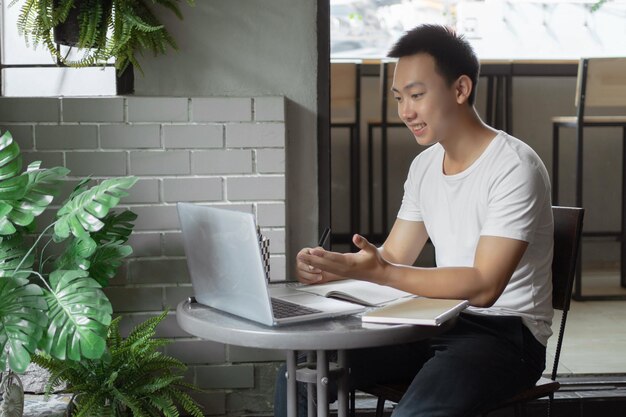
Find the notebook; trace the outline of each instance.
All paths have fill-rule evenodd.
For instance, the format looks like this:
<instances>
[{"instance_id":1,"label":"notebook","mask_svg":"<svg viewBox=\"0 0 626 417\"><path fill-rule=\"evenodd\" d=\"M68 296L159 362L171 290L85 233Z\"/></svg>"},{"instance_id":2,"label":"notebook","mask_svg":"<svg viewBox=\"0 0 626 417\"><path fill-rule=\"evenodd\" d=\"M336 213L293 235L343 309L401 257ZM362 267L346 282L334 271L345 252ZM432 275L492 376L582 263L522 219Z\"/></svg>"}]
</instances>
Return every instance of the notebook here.
<instances>
[{"instance_id":1,"label":"notebook","mask_svg":"<svg viewBox=\"0 0 626 417\"><path fill-rule=\"evenodd\" d=\"M183 235L183 243L195 298L201 304L241 317L270 326L348 315L364 311L364 307L354 304L300 291L284 286L268 286L253 214L187 203L178 203L177 207Z\"/></svg>"},{"instance_id":2,"label":"notebook","mask_svg":"<svg viewBox=\"0 0 626 417\"><path fill-rule=\"evenodd\" d=\"M394 303L381 308L369 311L362 316L362 322L401 324L409 324L439 326L446 321L456 316L464 309L468 306L468 301L464 300L440 299L432 299L424 297L417 297Z\"/></svg>"}]
</instances>

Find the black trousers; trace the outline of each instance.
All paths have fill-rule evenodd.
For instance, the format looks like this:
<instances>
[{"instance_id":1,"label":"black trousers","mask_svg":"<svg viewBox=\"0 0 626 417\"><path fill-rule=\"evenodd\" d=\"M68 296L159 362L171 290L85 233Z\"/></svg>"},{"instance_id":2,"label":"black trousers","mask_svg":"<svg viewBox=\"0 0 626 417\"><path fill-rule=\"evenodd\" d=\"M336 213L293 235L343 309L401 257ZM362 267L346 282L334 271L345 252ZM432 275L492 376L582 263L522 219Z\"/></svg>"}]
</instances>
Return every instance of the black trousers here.
<instances>
[{"instance_id":1,"label":"black trousers","mask_svg":"<svg viewBox=\"0 0 626 417\"><path fill-rule=\"evenodd\" d=\"M545 347L538 342L518 316L488 316L462 313L452 329L440 336L416 343L377 348L357 349L349 352L350 370L350 387L358 389L373 383L412 381L406 393L394 411L394 417L422 416L436 417L473 416L524 389L533 386L545 368ZM277 375L274 416L286 416L286 382L283 368ZM306 386L300 383L298 389L299 395L298 416L306 416ZM331 402L337 396L330 394Z\"/></svg>"}]
</instances>

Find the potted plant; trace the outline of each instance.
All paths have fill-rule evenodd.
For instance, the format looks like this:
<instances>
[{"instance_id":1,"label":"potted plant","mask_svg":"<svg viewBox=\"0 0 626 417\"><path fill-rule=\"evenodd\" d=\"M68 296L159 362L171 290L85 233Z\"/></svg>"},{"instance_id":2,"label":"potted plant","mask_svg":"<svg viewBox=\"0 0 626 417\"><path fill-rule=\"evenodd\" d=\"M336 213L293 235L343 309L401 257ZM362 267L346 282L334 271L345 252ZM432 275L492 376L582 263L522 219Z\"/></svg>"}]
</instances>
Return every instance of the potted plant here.
<instances>
[{"instance_id":1,"label":"potted plant","mask_svg":"<svg viewBox=\"0 0 626 417\"><path fill-rule=\"evenodd\" d=\"M22 157L18 146L8 131L0 137L0 370L23 373L31 361L31 355L37 351L61 360L96 360L105 352L108 326L111 322L112 307L102 288L133 249L125 244L131 232L136 215L128 210L118 213L111 211L136 181L134 177L106 179L96 186L88 187L88 179L82 180L56 212L55 220L33 236L35 220L52 202L69 171L62 167L43 169L38 162L30 164L22 173ZM56 244L61 247L58 256L50 256L50 247Z\"/></svg>"},{"instance_id":2,"label":"potted plant","mask_svg":"<svg viewBox=\"0 0 626 417\"><path fill-rule=\"evenodd\" d=\"M178 18L183 19L179 7L180 0L23 0L17 24L19 32L24 35L27 41L36 44L43 44L58 61L64 65L72 67L82 67L105 63L114 57L118 76L131 64L141 70L140 66L136 58L136 53L146 49L151 51L156 55L165 52L168 46L177 49L174 39L156 17L152 9L153 5L159 5L172 11ZM75 59L68 58L58 47L60 43L79 48L79 57ZM77 38L72 39L71 32L77 32ZM193 5L195 0L187 0L188 4ZM64 28L58 27L66 24ZM56 31L56 37L52 35Z\"/></svg>"},{"instance_id":3,"label":"potted plant","mask_svg":"<svg viewBox=\"0 0 626 417\"><path fill-rule=\"evenodd\" d=\"M174 358L165 355L158 349L170 342L164 339L154 338L156 326L168 315L166 310L159 316L149 319L135 327L125 340L121 337L119 329L120 316L113 320L109 328L107 342L107 351L101 358L79 361L61 360L45 355L34 355L33 362L50 371L51 376L46 387L47 396L58 384L65 382L68 388L62 391L74 394L70 403L69 416L108 416L112 417L137 416L156 416L175 417L179 416L178 407L182 407L186 412L195 417L202 417L203 413L193 399L183 389L197 390L196 387L183 381L186 365Z\"/></svg>"}]
</instances>

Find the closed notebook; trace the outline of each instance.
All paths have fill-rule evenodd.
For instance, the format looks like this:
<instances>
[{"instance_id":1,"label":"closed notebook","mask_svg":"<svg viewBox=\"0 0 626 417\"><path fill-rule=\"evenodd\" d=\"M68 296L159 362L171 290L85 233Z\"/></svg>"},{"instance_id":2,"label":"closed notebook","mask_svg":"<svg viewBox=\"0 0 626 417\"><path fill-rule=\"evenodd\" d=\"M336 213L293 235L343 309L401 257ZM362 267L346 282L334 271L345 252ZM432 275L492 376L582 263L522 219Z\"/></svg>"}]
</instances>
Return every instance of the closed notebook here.
<instances>
[{"instance_id":1,"label":"closed notebook","mask_svg":"<svg viewBox=\"0 0 626 417\"><path fill-rule=\"evenodd\" d=\"M457 315L468 306L468 301L464 300L438 299L433 299L422 297L416 297L388 305L384 307L369 311L362 316L362 321L376 323L409 324L438 326Z\"/></svg>"}]
</instances>

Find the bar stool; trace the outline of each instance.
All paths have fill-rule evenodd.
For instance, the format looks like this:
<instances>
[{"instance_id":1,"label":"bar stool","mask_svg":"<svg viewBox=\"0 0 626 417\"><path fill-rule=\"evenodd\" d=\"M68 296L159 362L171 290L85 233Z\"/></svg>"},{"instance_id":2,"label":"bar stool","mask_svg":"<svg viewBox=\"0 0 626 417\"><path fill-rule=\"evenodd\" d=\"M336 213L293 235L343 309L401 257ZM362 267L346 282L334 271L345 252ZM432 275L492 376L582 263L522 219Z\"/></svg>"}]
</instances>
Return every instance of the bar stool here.
<instances>
[{"instance_id":1,"label":"bar stool","mask_svg":"<svg viewBox=\"0 0 626 417\"><path fill-rule=\"evenodd\" d=\"M388 188L388 128L406 127L399 117L397 111L397 106L391 92L396 61L381 61L380 66L380 119L368 120L367 127L367 161L369 166L367 183L368 195L368 214L369 212L368 225L369 237L374 241L378 241L382 242L386 237L389 231L388 216L388 197L389 193ZM374 218L374 174L373 170L374 162L374 142L373 135L376 128L381 128L380 156L381 176L381 229L380 233L375 233Z\"/></svg>"},{"instance_id":2,"label":"bar stool","mask_svg":"<svg viewBox=\"0 0 626 417\"><path fill-rule=\"evenodd\" d=\"M552 118L553 130L552 196L553 204L558 206L559 190L559 135L561 127L576 128L575 191L575 204L578 208L583 206L583 138L584 128L593 127L621 127L623 131L622 142L622 194L621 227L619 231L613 232L599 232L585 231L582 236L595 237L612 237L619 241L621 246L620 257L620 282L622 287L626 287L626 193L624 189L626 185L626 115L608 116L600 115L586 116L587 108L626 107L626 58L582 58L579 64L575 102L577 109L577 116L559 117ZM580 259L577 270L573 297L577 300L605 300L626 299L624 295L603 295L583 296L582 290Z\"/></svg>"},{"instance_id":3,"label":"bar stool","mask_svg":"<svg viewBox=\"0 0 626 417\"><path fill-rule=\"evenodd\" d=\"M361 114L360 110L361 92L361 61L331 62L330 73L331 121L330 125L331 129L338 128L344 128L349 129L350 178L349 182L350 192L349 208L350 214L350 230L355 231L359 229L361 213L360 204L360 124ZM335 243L350 243L349 238L339 233L333 235Z\"/></svg>"}]
</instances>

